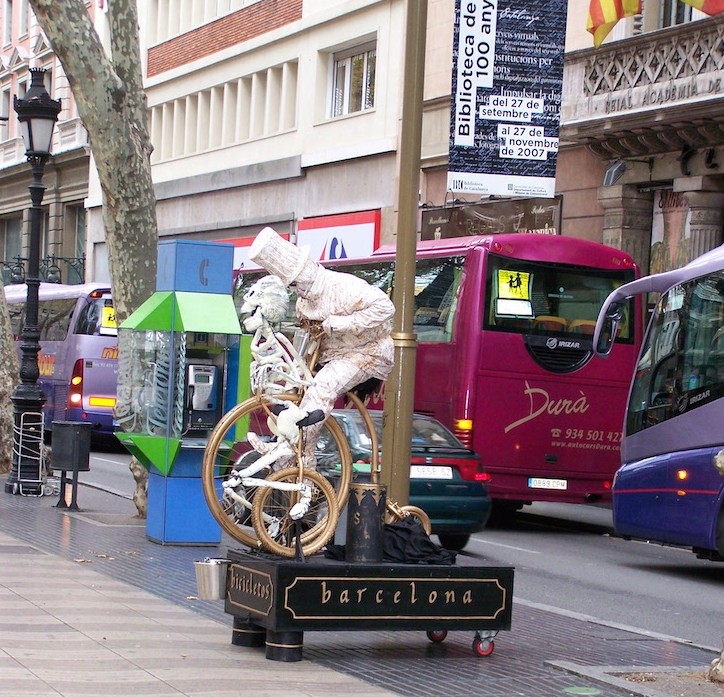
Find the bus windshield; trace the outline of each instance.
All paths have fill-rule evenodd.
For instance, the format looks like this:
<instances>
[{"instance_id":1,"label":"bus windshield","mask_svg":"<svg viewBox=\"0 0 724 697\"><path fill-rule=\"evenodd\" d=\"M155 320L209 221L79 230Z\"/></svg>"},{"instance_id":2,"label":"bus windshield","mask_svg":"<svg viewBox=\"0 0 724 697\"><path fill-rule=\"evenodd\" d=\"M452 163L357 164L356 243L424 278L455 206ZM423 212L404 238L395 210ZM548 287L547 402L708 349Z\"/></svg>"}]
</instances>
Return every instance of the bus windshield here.
<instances>
[{"instance_id":1,"label":"bus windshield","mask_svg":"<svg viewBox=\"0 0 724 697\"><path fill-rule=\"evenodd\" d=\"M603 302L611 292L631 278L630 272L602 270L528 261L491 254L488 258L486 289L487 302L484 328L519 333L592 335L598 314ZM631 308L627 306L616 341L628 343L633 341L632 327L628 319Z\"/></svg>"},{"instance_id":2,"label":"bus windshield","mask_svg":"<svg viewBox=\"0 0 724 697\"><path fill-rule=\"evenodd\" d=\"M628 436L715 400L724 394L724 270L673 287L659 299L652 318L649 331L636 368L625 429Z\"/></svg>"}]
</instances>

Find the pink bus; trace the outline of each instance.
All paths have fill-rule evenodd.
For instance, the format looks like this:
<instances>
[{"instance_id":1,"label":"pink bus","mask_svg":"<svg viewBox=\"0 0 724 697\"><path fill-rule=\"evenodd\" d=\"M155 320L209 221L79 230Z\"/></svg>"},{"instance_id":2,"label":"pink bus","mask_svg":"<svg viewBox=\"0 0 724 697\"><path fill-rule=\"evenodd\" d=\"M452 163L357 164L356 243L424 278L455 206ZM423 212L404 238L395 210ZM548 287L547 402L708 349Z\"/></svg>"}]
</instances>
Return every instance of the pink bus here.
<instances>
[{"instance_id":1,"label":"pink bus","mask_svg":"<svg viewBox=\"0 0 724 697\"><path fill-rule=\"evenodd\" d=\"M414 410L438 418L482 458L496 515L502 516L536 500L578 503L610 500L612 478L620 462L620 447L626 400L642 333L642 314L634 299L627 305L609 361L593 360L592 335L598 313L606 297L619 286L637 277L637 269L630 255L607 246L570 237L517 233L423 241L417 247L414 328L417 338ZM371 257L363 260L335 259L331 267L358 275L392 293L395 246L381 246ZM258 272L240 280L244 288L259 276ZM373 396L371 406L381 406L380 396Z\"/></svg>"}]
</instances>

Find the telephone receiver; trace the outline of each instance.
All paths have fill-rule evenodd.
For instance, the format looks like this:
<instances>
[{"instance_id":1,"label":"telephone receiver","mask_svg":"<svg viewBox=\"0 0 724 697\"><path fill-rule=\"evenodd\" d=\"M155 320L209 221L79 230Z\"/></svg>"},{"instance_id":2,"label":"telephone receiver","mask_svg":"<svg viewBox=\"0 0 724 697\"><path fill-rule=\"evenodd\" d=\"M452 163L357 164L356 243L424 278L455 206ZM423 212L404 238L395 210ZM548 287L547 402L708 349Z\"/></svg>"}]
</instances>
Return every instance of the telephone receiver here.
<instances>
[{"instance_id":1,"label":"telephone receiver","mask_svg":"<svg viewBox=\"0 0 724 697\"><path fill-rule=\"evenodd\" d=\"M207 269L209 265L209 259L205 258L200 262L199 267L199 279L200 283L204 286L208 286L208 278L206 274Z\"/></svg>"}]
</instances>

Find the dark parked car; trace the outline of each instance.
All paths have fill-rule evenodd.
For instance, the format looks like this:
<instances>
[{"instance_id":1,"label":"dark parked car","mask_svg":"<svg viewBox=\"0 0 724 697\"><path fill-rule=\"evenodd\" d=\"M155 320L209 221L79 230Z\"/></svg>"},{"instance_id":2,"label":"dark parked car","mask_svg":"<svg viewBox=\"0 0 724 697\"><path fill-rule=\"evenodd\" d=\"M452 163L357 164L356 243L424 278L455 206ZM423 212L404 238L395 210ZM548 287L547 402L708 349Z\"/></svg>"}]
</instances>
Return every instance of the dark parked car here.
<instances>
[{"instance_id":1,"label":"dark parked car","mask_svg":"<svg viewBox=\"0 0 724 697\"><path fill-rule=\"evenodd\" d=\"M465 448L456 437L439 422L426 415L413 414L410 472L410 503L423 509L431 518L432 532L438 536L443 547L457 551L462 550L468 542L471 534L484 528L491 512L491 503L485 483L486 477L479 458L475 453ZM357 477L369 477L369 464L371 450L369 437L359 412L355 409L333 410L333 415L343 429L349 441ZM319 441L318 468L322 471L327 467L334 466L336 448L327 431L323 431ZM370 411L381 444L382 412Z\"/></svg>"}]
</instances>

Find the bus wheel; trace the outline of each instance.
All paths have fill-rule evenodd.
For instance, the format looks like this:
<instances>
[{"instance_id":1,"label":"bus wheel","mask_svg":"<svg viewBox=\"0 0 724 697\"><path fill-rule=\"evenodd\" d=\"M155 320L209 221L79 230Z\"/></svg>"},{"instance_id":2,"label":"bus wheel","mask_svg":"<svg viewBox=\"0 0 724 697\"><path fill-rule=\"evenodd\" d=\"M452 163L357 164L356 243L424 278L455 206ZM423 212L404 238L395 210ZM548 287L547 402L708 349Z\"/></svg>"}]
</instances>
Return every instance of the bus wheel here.
<instances>
[{"instance_id":1,"label":"bus wheel","mask_svg":"<svg viewBox=\"0 0 724 697\"><path fill-rule=\"evenodd\" d=\"M492 528L505 527L509 527L514 524L517 512L523 507L524 502L518 501L494 500L490 516L488 521L487 526Z\"/></svg>"}]
</instances>

